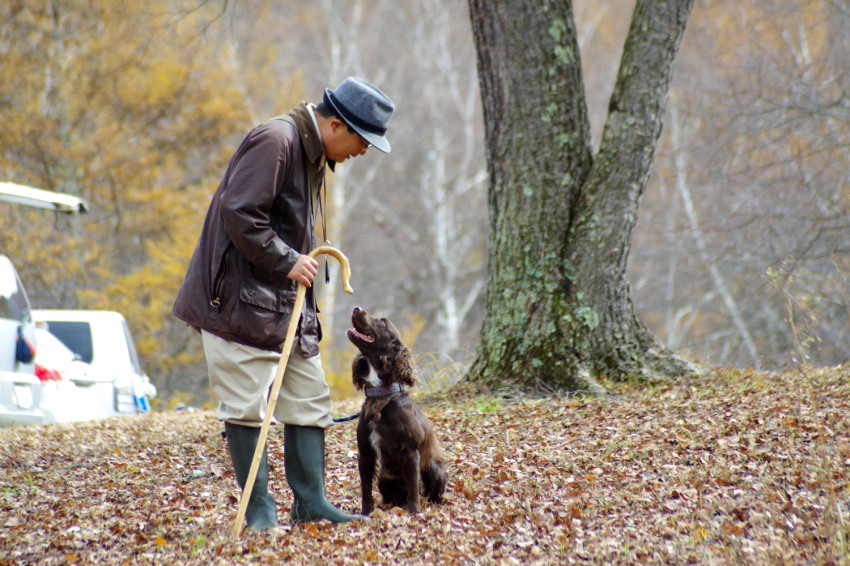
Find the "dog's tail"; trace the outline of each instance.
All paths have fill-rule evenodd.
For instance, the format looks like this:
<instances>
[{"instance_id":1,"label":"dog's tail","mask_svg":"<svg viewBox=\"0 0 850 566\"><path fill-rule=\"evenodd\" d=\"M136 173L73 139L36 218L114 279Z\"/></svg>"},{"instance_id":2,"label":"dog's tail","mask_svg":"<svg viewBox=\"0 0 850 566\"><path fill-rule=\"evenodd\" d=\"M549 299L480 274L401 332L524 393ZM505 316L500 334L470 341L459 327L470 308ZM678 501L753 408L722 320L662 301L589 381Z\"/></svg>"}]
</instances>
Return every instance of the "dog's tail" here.
<instances>
[{"instance_id":1,"label":"dog's tail","mask_svg":"<svg viewBox=\"0 0 850 566\"><path fill-rule=\"evenodd\" d=\"M426 498L430 502L438 504L443 504L443 498L448 482L448 475L442 462L437 459L433 459L428 467L422 471L422 481Z\"/></svg>"}]
</instances>

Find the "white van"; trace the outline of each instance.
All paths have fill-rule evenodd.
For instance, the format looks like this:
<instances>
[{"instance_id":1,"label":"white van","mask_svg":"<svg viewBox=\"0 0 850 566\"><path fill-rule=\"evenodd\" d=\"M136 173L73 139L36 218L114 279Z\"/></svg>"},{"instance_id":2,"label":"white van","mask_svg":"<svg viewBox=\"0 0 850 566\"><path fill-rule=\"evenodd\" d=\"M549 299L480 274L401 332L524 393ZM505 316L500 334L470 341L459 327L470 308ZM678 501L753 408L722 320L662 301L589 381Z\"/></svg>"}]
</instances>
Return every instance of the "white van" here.
<instances>
[{"instance_id":1,"label":"white van","mask_svg":"<svg viewBox=\"0 0 850 566\"><path fill-rule=\"evenodd\" d=\"M52 336L46 334L47 324L37 329L28 298L17 272L7 256L0 252L0 426L68 422L150 411L148 400L156 395L155 388L140 368L133 343L123 316L117 313L98 313L94 311L39 311L47 314L56 313L56 324L52 331L64 333L63 343L77 344L63 352ZM38 189L8 182L0 182L0 201L72 215L88 212L89 206L84 200L76 196ZM40 359L52 365L62 365L50 369L59 371L66 379L42 381L36 376L36 366ZM17 350L19 336L35 349L35 360L24 360ZM40 356L38 336L42 337L44 350Z\"/></svg>"},{"instance_id":2,"label":"white van","mask_svg":"<svg viewBox=\"0 0 850 566\"><path fill-rule=\"evenodd\" d=\"M77 355L79 360L88 364L89 371L69 373L69 377L79 387L89 389L89 397L98 399L102 409L110 415L129 414L150 411L149 400L156 396L156 389L141 368L132 337L125 318L119 312L91 310L37 310L32 310L32 317L38 327L46 329Z\"/></svg>"},{"instance_id":3,"label":"white van","mask_svg":"<svg viewBox=\"0 0 850 566\"><path fill-rule=\"evenodd\" d=\"M16 348L19 328L28 340L34 341L35 337L30 304L28 297L18 274L9 258L0 252L0 371L13 372L34 373L32 362L25 364L19 362L16 355Z\"/></svg>"},{"instance_id":4,"label":"white van","mask_svg":"<svg viewBox=\"0 0 850 566\"><path fill-rule=\"evenodd\" d=\"M34 361L22 362L16 352L19 334L31 343L35 344L35 331L28 297L16 270L8 257L0 252L0 425L9 424L25 424L41 422L45 415L38 409L41 401L41 384L35 374Z\"/></svg>"}]
</instances>

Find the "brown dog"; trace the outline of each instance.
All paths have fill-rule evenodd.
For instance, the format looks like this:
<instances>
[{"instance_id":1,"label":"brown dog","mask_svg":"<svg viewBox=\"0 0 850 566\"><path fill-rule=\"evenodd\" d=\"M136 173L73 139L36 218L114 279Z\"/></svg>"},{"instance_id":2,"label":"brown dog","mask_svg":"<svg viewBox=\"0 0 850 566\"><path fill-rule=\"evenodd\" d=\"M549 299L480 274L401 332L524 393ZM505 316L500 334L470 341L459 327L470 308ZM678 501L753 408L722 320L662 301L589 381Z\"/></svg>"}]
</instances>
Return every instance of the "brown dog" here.
<instances>
[{"instance_id":1,"label":"brown dog","mask_svg":"<svg viewBox=\"0 0 850 566\"><path fill-rule=\"evenodd\" d=\"M385 504L399 506L415 513L421 511L421 490L429 502L442 503L448 479L443 462L443 455L430 423L415 403L406 389L414 386L417 381L417 371L411 352L401 341L399 332L390 320L373 318L365 310L355 307L352 314L353 328L347 331L348 338L360 351L353 361L353 383L358 390L364 390L366 396L357 427L358 465L361 481L362 501L361 514L368 515L374 508L372 488L378 462L380 466L377 476L378 489Z\"/></svg>"}]
</instances>

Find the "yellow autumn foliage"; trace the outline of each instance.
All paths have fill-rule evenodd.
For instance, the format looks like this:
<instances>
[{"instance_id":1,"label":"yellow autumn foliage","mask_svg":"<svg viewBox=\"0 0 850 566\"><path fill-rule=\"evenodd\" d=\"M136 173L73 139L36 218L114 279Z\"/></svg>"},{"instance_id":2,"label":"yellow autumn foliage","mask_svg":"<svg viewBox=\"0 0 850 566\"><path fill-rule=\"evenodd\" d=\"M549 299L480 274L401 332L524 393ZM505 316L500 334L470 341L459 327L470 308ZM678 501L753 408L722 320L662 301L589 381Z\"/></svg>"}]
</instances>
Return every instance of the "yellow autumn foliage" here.
<instances>
[{"instance_id":1,"label":"yellow autumn foliage","mask_svg":"<svg viewBox=\"0 0 850 566\"><path fill-rule=\"evenodd\" d=\"M219 5L154 0L144 3L103 0L69 4L23 0L5 9L0 40L0 179L85 197L92 211L76 219L58 218L48 212L0 204L0 249L14 260L36 308L83 308L119 310L128 320L144 365L165 398L186 384L200 390L206 374L193 333L169 315L172 300L193 250L210 197L240 136L252 127L253 101L246 94L244 83L272 94L276 102L294 103L301 99L300 80L245 65L235 56ZM268 60L270 49L264 46L247 55Z\"/></svg>"}]
</instances>

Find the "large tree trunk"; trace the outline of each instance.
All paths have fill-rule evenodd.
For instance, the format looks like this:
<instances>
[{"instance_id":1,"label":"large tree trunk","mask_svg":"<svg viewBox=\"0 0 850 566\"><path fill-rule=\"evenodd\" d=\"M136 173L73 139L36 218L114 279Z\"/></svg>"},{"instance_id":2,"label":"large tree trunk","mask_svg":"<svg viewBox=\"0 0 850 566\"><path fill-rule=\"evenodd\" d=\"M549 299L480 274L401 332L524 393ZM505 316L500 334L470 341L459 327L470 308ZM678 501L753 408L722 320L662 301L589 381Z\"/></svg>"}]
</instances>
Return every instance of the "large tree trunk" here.
<instances>
[{"instance_id":1,"label":"large tree trunk","mask_svg":"<svg viewBox=\"0 0 850 566\"><path fill-rule=\"evenodd\" d=\"M486 131L490 224L487 307L477 358L470 371L470 378L491 385L517 385L524 388L598 389L595 376L665 378L698 370L695 366L665 350L635 316L626 270L632 231L659 135L672 66L694 0L639 0L634 12L598 155L593 157L572 3L568 0L468 0L476 43Z\"/></svg>"}]
</instances>

